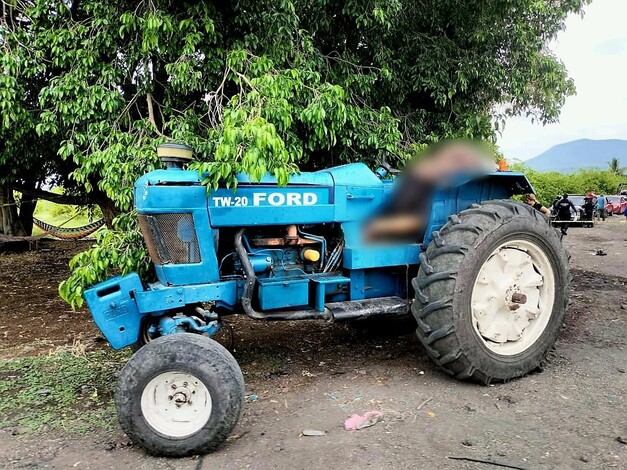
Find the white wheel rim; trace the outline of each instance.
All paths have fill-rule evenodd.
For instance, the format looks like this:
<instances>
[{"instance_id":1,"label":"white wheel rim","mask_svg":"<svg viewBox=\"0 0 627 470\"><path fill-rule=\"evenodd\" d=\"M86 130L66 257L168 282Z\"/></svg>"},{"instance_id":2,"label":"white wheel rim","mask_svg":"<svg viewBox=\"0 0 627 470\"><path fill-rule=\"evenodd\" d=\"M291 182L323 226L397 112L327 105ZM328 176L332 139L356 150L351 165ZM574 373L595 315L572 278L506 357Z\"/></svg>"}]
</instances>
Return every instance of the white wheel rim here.
<instances>
[{"instance_id":1,"label":"white wheel rim","mask_svg":"<svg viewBox=\"0 0 627 470\"><path fill-rule=\"evenodd\" d=\"M212 400L209 391L202 381L192 374L175 371L170 371L158 375L149 382L142 392L141 401L141 411L147 423L156 431L169 437L184 438L197 432L208 422L212 409Z\"/></svg>"},{"instance_id":2,"label":"white wheel rim","mask_svg":"<svg viewBox=\"0 0 627 470\"><path fill-rule=\"evenodd\" d=\"M555 296L555 275L548 257L538 245L528 240L512 240L502 244L492 252L481 268L474 283L471 300L472 321L475 330L486 347L497 354L509 356L519 354L529 349L538 339L547 327L552 313Z\"/></svg>"}]
</instances>

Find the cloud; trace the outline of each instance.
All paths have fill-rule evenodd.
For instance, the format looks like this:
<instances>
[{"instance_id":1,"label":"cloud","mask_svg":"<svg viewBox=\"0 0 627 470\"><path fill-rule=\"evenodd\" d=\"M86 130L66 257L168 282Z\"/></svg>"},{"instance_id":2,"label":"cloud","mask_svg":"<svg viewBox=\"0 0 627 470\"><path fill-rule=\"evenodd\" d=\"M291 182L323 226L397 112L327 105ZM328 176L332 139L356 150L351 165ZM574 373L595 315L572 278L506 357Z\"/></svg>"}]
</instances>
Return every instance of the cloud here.
<instances>
[{"instance_id":1,"label":"cloud","mask_svg":"<svg viewBox=\"0 0 627 470\"><path fill-rule=\"evenodd\" d=\"M619 55L619 56L627 54L627 36L621 38L611 39L604 42L595 46L593 50L594 53L599 56L614 56Z\"/></svg>"}]
</instances>

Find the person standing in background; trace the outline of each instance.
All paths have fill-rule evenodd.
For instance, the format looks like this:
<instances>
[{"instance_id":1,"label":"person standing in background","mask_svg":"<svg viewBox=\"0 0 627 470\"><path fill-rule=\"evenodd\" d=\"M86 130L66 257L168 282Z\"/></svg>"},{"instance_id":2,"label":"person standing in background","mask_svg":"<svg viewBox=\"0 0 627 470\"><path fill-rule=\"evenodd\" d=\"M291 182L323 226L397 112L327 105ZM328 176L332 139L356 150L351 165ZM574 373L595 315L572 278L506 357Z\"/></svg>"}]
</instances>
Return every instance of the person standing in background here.
<instances>
[{"instance_id":1,"label":"person standing in background","mask_svg":"<svg viewBox=\"0 0 627 470\"><path fill-rule=\"evenodd\" d=\"M592 221L593 217L593 214L595 207L593 200L593 196L590 192L584 199L583 209L584 211L584 220L588 221Z\"/></svg>"},{"instance_id":2,"label":"person standing in background","mask_svg":"<svg viewBox=\"0 0 627 470\"><path fill-rule=\"evenodd\" d=\"M556 202L554 206L557 213L556 220L560 222L560 229L562 234L566 236L569 227L569 223L572 219L572 216L576 211L574 204L568 198L568 194L564 193L562 198Z\"/></svg>"},{"instance_id":3,"label":"person standing in background","mask_svg":"<svg viewBox=\"0 0 627 470\"><path fill-rule=\"evenodd\" d=\"M606 200L604 195L598 195L596 200L597 220L601 219L601 220L605 221L605 210Z\"/></svg>"}]
</instances>

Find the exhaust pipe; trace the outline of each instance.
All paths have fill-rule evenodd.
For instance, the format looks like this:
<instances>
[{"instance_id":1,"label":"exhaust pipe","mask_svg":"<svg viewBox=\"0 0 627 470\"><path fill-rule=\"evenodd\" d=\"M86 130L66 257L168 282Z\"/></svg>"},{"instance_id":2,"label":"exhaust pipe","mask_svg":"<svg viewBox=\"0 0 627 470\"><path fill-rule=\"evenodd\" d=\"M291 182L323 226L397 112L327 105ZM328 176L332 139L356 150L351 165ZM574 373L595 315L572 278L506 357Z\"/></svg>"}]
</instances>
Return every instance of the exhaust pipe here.
<instances>
[{"instance_id":1,"label":"exhaust pipe","mask_svg":"<svg viewBox=\"0 0 627 470\"><path fill-rule=\"evenodd\" d=\"M336 322L357 318L364 319L375 316L388 315L394 315L401 316L409 313L409 305L407 301L399 297L395 296L391 297L373 298L369 299L337 302L325 304L330 311L333 317L333 321Z\"/></svg>"}]
</instances>

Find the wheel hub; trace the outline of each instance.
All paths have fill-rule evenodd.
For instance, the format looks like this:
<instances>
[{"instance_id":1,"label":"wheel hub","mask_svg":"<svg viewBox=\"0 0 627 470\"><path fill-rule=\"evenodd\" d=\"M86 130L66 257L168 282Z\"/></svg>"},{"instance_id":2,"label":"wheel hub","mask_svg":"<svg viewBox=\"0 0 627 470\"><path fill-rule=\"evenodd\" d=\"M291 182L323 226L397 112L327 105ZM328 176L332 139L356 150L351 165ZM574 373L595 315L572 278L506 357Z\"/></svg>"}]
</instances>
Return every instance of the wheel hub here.
<instances>
[{"instance_id":1,"label":"wheel hub","mask_svg":"<svg viewBox=\"0 0 627 470\"><path fill-rule=\"evenodd\" d=\"M503 244L490 255L479 271L473 290L471 305L474 326L488 348L501 354L516 354L528 348L539 336L545 328L540 323L533 325L544 308L552 306L554 295L554 277L547 257L534 243L520 240ZM549 283L544 282L549 278ZM548 321L549 312L546 316Z\"/></svg>"},{"instance_id":2,"label":"wheel hub","mask_svg":"<svg viewBox=\"0 0 627 470\"><path fill-rule=\"evenodd\" d=\"M186 389L184 390L179 390L168 398L173 401L178 408L185 404L191 405L191 392Z\"/></svg>"},{"instance_id":3,"label":"wheel hub","mask_svg":"<svg viewBox=\"0 0 627 470\"><path fill-rule=\"evenodd\" d=\"M188 373L171 371L160 374L151 380L144 389L141 398L141 407L143 415L149 425L159 432L168 436L177 437L184 437L195 433L205 425L211 414L212 404L211 397L207 388L197 377Z\"/></svg>"},{"instance_id":4,"label":"wheel hub","mask_svg":"<svg viewBox=\"0 0 627 470\"><path fill-rule=\"evenodd\" d=\"M516 284L508 288L505 295L505 302L508 308L513 311L519 308L527 302L527 298L526 294L522 293L520 288Z\"/></svg>"}]
</instances>

